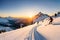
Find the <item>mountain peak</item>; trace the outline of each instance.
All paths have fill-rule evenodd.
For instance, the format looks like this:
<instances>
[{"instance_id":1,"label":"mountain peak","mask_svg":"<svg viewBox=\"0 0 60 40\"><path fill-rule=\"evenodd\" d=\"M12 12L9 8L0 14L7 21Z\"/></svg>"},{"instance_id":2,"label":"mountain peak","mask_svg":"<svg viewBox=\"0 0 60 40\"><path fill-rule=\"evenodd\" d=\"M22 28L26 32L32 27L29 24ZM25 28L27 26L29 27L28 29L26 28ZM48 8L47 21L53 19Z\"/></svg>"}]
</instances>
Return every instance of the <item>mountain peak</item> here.
<instances>
[{"instance_id":1,"label":"mountain peak","mask_svg":"<svg viewBox=\"0 0 60 40\"><path fill-rule=\"evenodd\" d=\"M50 17L46 14L42 14L44 13L40 12L36 15L35 16L33 22L33 23L44 20L45 18Z\"/></svg>"}]
</instances>

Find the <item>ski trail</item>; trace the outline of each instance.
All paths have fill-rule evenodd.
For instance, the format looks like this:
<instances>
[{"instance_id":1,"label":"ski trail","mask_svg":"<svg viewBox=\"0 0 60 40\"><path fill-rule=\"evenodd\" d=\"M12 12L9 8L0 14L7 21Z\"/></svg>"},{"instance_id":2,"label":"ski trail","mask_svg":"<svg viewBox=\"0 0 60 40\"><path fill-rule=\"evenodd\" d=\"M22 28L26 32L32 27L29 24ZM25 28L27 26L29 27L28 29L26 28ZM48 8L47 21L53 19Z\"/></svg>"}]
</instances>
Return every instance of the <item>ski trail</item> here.
<instances>
[{"instance_id":1,"label":"ski trail","mask_svg":"<svg viewBox=\"0 0 60 40\"><path fill-rule=\"evenodd\" d=\"M46 40L45 36L44 38L39 32L38 34L37 27L40 25L36 25L38 26L33 27L31 31L29 33L28 38L27 36L25 40Z\"/></svg>"},{"instance_id":2,"label":"ski trail","mask_svg":"<svg viewBox=\"0 0 60 40\"><path fill-rule=\"evenodd\" d=\"M40 34L37 30L37 27L35 27L34 30L34 36L35 40L46 40L46 38Z\"/></svg>"},{"instance_id":3,"label":"ski trail","mask_svg":"<svg viewBox=\"0 0 60 40\"><path fill-rule=\"evenodd\" d=\"M24 40L35 40L33 39L34 37L33 36L34 32L33 34L34 28L35 27L37 23L36 22L34 27L33 25L33 27L30 31L28 35L26 36Z\"/></svg>"},{"instance_id":4,"label":"ski trail","mask_svg":"<svg viewBox=\"0 0 60 40\"><path fill-rule=\"evenodd\" d=\"M25 39L26 40L33 40L32 36L33 37L34 26L31 31L30 31L28 35Z\"/></svg>"}]
</instances>

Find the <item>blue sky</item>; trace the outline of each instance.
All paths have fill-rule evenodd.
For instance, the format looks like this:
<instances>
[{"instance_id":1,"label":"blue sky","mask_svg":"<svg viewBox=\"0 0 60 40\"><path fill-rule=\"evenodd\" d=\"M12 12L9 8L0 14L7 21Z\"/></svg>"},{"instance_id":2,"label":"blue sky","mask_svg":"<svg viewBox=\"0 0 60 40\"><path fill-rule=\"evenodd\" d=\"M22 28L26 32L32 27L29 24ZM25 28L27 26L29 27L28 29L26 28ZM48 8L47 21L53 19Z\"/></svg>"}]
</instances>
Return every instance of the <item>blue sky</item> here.
<instances>
[{"instance_id":1,"label":"blue sky","mask_svg":"<svg viewBox=\"0 0 60 40\"><path fill-rule=\"evenodd\" d=\"M31 16L36 14L41 11L42 12L46 14L53 13L60 11L60 1L58 0L0 0L0 16L11 16L15 17L26 16Z\"/></svg>"}]
</instances>

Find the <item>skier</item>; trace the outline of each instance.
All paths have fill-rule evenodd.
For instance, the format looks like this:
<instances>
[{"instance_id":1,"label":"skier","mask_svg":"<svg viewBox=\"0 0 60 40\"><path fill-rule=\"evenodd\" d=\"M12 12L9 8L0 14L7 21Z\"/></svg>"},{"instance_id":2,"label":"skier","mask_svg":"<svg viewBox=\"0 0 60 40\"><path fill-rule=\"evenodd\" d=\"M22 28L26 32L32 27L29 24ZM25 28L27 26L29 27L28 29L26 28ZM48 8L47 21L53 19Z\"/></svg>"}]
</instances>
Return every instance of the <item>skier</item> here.
<instances>
[{"instance_id":1,"label":"skier","mask_svg":"<svg viewBox=\"0 0 60 40\"><path fill-rule=\"evenodd\" d=\"M55 14L55 18L57 15L58 14Z\"/></svg>"},{"instance_id":2,"label":"skier","mask_svg":"<svg viewBox=\"0 0 60 40\"><path fill-rule=\"evenodd\" d=\"M51 18L50 16L50 20L49 24L52 24L53 20L52 16Z\"/></svg>"}]
</instances>

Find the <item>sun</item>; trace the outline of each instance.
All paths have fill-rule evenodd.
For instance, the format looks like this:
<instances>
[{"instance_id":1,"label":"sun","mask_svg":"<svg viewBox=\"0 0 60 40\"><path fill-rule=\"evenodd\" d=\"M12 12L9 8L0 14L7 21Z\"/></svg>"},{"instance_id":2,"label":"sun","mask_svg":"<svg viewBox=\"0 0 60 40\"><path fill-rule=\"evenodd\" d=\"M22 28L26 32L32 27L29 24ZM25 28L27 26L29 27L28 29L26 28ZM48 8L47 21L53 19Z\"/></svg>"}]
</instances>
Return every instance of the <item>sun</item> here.
<instances>
[{"instance_id":1,"label":"sun","mask_svg":"<svg viewBox=\"0 0 60 40\"><path fill-rule=\"evenodd\" d=\"M31 14L29 17L32 18Z\"/></svg>"},{"instance_id":2,"label":"sun","mask_svg":"<svg viewBox=\"0 0 60 40\"><path fill-rule=\"evenodd\" d=\"M29 18L33 18L33 15L28 15Z\"/></svg>"}]
</instances>

